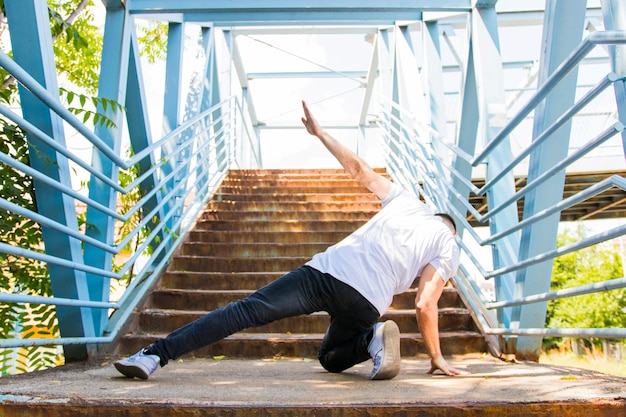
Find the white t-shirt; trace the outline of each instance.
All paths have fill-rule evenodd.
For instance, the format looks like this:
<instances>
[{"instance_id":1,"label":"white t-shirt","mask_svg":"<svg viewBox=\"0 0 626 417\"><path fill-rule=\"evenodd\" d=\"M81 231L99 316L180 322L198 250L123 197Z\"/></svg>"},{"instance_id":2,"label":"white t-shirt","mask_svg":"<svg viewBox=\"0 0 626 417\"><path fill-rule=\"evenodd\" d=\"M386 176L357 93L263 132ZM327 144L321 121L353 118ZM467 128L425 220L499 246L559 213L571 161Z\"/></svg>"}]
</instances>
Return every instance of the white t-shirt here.
<instances>
[{"instance_id":1,"label":"white t-shirt","mask_svg":"<svg viewBox=\"0 0 626 417\"><path fill-rule=\"evenodd\" d=\"M375 306L382 316L391 304L394 295L406 292L428 264L432 265L445 281L449 280L456 272L459 262L459 250L453 234L439 216L435 216L433 211L416 197L403 189L396 184L392 184L389 194L382 202L382 209L364 225L338 243L315 255L306 265L331 275L356 289Z\"/></svg>"}]
</instances>

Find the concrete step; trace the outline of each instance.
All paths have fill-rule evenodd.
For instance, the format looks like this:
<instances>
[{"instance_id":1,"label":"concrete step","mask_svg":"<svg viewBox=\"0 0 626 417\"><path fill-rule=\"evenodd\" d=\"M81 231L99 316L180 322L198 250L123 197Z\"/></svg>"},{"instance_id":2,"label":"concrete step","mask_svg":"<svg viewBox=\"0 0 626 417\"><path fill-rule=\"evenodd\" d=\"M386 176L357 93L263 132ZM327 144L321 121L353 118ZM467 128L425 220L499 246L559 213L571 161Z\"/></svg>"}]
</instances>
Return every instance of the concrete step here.
<instances>
[{"instance_id":1,"label":"concrete step","mask_svg":"<svg viewBox=\"0 0 626 417\"><path fill-rule=\"evenodd\" d=\"M373 193L363 193L360 189L356 192L349 193L333 192L321 193L323 192L290 192L286 188L277 188L269 189L263 193L259 192L244 194L246 193L227 192L223 190L214 196L213 200L217 202L229 201L230 202L263 201L270 202L315 202L319 203L328 202L343 202L347 201L354 202L380 203Z\"/></svg>"},{"instance_id":2,"label":"concrete step","mask_svg":"<svg viewBox=\"0 0 626 417\"><path fill-rule=\"evenodd\" d=\"M343 221L296 220L287 218L283 220L253 221L223 220L201 221L197 223L195 231L209 230L216 231L232 231L263 232L267 231L280 232L289 232L312 231L317 230L321 232L338 231L349 233L364 224L365 220Z\"/></svg>"},{"instance_id":3,"label":"concrete step","mask_svg":"<svg viewBox=\"0 0 626 417\"><path fill-rule=\"evenodd\" d=\"M271 277L263 277L249 283L250 288L243 288L242 282L238 280L237 274L223 284L224 288L218 289L208 285L209 281L196 280L197 288L189 288L192 284L185 283L186 288L177 288L165 287L157 288L152 294L152 300L159 300L159 303L153 302L151 306L168 309L185 308L211 310L245 297L267 283L271 282ZM465 307L458 296L457 291L452 288L444 292L438 304L439 309L464 309ZM415 289L395 296L391 308L396 310L414 310ZM247 273L245 278L250 278ZM262 284L257 286L252 284Z\"/></svg>"},{"instance_id":4,"label":"concrete step","mask_svg":"<svg viewBox=\"0 0 626 417\"><path fill-rule=\"evenodd\" d=\"M227 416L232 417L268 416L285 417L316 417L407 416L448 417L486 416L492 417L622 417L626 408L624 392L625 379L585 370L523 362L509 363L487 356L466 355L449 358L452 366L471 372L471 376L450 378L427 374L430 364L428 359L420 357L403 357L399 376L389 381L372 381L368 379L372 361L367 361L340 374L326 373L315 359L271 358L267 359L191 358L175 361L160 369L146 381L121 377L108 360L92 363L72 363L44 371L2 377L3 385L0 407L0 415L5 417L78 416L101 417L120 416L151 417Z\"/></svg>"},{"instance_id":5,"label":"concrete step","mask_svg":"<svg viewBox=\"0 0 626 417\"><path fill-rule=\"evenodd\" d=\"M323 251L335 242L309 242L304 241L296 243L277 243L273 242L269 243L217 243L195 242L188 242L180 248L180 256L203 256L226 257L292 257L296 256L305 257L310 257L319 252Z\"/></svg>"},{"instance_id":6,"label":"concrete step","mask_svg":"<svg viewBox=\"0 0 626 417\"><path fill-rule=\"evenodd\" d=\"M231 210L242 211L296 211L300 212L315 211L330 211L334 212L339 211L372 211L380 208L380 203L373 201L327 201L321 202L301 201L291 202L287 201L283 202L269 201L210 201L207 206L207 210L218 211L227 211Z\"/></svg>"},{"instance_id":7,"label":"concrete step","mask_svg":"<svg viewBox=\"0 0 626 417\"><path fill-rule=\"evenodd\" d=\"M280 357L303 358L316 358L324 333L260 333L243 331L239 332L211 345L195 350L182 358L210 358L216 356L224 356L228 358L257 358ZM445 331L440 334L441 350L446 356L472 354L479 352L485 352L486 348L484 338L480 333L463 330L459 331ZM428 353L420 333L401 333L401 356L406 357L424 356ZM168 333L151 333L149 334L129 334L120 341L122 350L133 353L153 342L156 338L165 337Z\"/></svg>"},{"instance_id":8,"label":"concrete step","mask_svg":"<svg viewBox=\"0 0 626 417\"><path fill-rule=\"evenodd\" d=\"M217 220L258 222L285 221L296 221L305 224L312 222L318 223L322 221L327 221L337 223L344 221L349 222L345 228L350 230L356 220L364 223L377 213L379 209L371 210L352 211L334 210L307 211L297 210L248 210L244 211L228 210L208 210L202 213L200 220L202 222L213 221ZM210 228L210 224L205 227Z\"/></svg>"},{"instance_id":9,"label":"concrete step","mask_svg":"<svg viewBox=\"0 0 626 417\"><path fill-rule=\"evenodd\" d=\"M172 294L163 294L152 301L152 308L143 310L140 314L138 332L156 332L169 333L178 328L207 314L209 310L193 310L198 307L204 307L214 304L209 301L205 304L201 302L197 303L190 302L187 310L173 309L167 309L171 300L166 298ZM288 318L256 328L247 329L245 333L272 333L291 334L295 332L303 333L325 333L329 323L329 315L323 312ZM440 310L439 321L439 331L459 331L472 329L472 320L466 309L445 308ZM411 333L417 329L415 310L390 310L381 319L386 320L394 320L402 332ZM227 299L219 299L215 308L228 304ZM239 299L233 296L233 301Z\"/></svg>"},{"instance_id":10,"label":"concrete step","mask_svg":"<svg viewBox=\"0 0 626 417\"><path fill-rule=\"evenodd\" d=\"M288 272L300 266L309 260L310 256L276 257L249 257L245 258L233 257L190 256L175 255L171 262L172 270L179 271L201 271L208 270L216 272L243 272L256 271L279 272Z\"/></svg>"},{"instance_id":11,"label":"concrete step","mask_svg":"<svg viewBox=\"0 0 626 417\"><path fill-rule=\"evenodd\" d=\"M215 230L193 230L187 236L186 241L190 243L199 243L203 242L210 243L231 243L235 244L242 243L272 243L281 242L282 244L307 242L312 243L331 242L336 243L348 235L350 231L303 231L288 233L273 231L257 231L253 232L245 231Z\"/></svg>"},{"instance_id":12,"label":"concrete step","mask_svg":"<svg viewBox=\"0 0 626 417\"><path fill-rule=\"evenodd\" d=\"M161 280L138 311L126 334L118 344L118 354L130 354L160 337L220 307L240 299L308 261L314 255L342 239L377 213L381 205L373 195L340 170L274 171L236 171L226 177L212 201L207 206L192 231L172 259ZM236 334L211 346L193 352L193 356L208 357L219 355L242 358L255 358L280 356L315 357L329 321L328 314L320 313L290 318ZM486 352L485 342L454 288L450 286L445 289L439 304L439 315L442 349L447 355ZM393 304L382 319L392 319L401 327L402 351L405 355L426 354L426 349L419 334L414 311L415 288L394 297ZM349 192L338 193L337 189L351 188Z\"/></svg>"}]
</instances>

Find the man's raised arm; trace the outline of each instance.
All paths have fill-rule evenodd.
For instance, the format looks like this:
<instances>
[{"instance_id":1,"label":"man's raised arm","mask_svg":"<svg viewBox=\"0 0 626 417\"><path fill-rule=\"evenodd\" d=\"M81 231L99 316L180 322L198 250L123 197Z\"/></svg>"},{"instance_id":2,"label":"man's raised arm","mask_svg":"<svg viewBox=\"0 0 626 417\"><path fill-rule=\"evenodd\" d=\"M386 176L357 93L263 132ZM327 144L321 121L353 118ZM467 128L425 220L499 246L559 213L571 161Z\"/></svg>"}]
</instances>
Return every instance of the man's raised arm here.
<instances>
[{"instance_id":1,"label":"man's raised arm","mask_svg":"<svg viewBox=\"0 0 626 417\"><path fill-rule=\"evenodd\" d=\"M331 153L351 176L382 200L386 197L391 186L391 182L383 176L375 172L367 163L330 135L326 131L320 127L318 123L311 113L305 102L303 101L304 118L301 119L309 134L318 137L323 144Z\"/></svg>"}]
</instances>

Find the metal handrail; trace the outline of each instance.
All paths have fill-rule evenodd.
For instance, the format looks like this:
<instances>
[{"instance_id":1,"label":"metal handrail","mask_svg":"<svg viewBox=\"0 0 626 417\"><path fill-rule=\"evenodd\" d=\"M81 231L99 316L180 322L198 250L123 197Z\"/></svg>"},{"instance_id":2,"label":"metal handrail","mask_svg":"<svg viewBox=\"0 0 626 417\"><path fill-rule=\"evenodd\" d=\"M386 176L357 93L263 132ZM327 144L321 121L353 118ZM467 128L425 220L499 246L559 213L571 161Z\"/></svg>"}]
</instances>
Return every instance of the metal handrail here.
<instances>
[{"instance_id":1,"label":"metal handrail","mask_svg":"<svg viewBox=\"0 0 626 417\"><path fill-rule=\"evenodd\" d=\"M238 99L234 95L192 118L150 146L127 159L121 159L109 150L102 152L120 169L127 169L152 154L160 154L164 146L173 141L179 141L169 156L178 163L164 175L158 175L158 183L140 198L136 205L123 214L109 208L40 173L36 170L4 154L0 154L0 161L103 213L117 221L126 222L153 197L159 193L160 203L145 213L143 218L124 239L116 243L105 243L0 197L0 208L11 211L107 252L116 254L143 230L161 210L168 210L120 270L116 272L52 256L44 252L0 242L0 252L73 269L95 275L118 280L124 277L149 246L153 246L151 259L157 260L156 264L148 263L140 270L117 301L102 301L36 296L26 294L0 293L0 302L44 304L99 309L110 309L114 311L104 335L89 337L69 337L30 339L19 338L0 340L0 349L11 347L111 343L120 331L124 321L163 269L193 224L189 219L195 219L214 192L230 167L230 149L236 149L232 141L247 140L256 166L261 166L258 139L246 120ZM169 162L155 157L156 163L127 186L123 187L102 175L63 146L8 109L0 106L0 113L40 140L79 165L119 194L126 194L137 188L148 177L159 173ZM97 148L106 147L93 133L89 132L44 89L8 57L0 52L0 65L11 71L16 71L16 78L47 104ZM192 185L186 179L175 181L185 171L194 173L196 181ZM196 163L197 154L214 155L214 159L205 164ZM204 183L206 188L199 195L196 183ZM228 163L220 167L216 162L224 158ZM242 131L235 134L237 126L243 127ZM177 233L168 232L165 227L169 227ZM166 238L156 240L160 233ZM198 142L198 138L206 138L202 143ZM241 122L230 123L233 118ZM188 131L192 133L180 140ZM215 118L218 109L220 116Z\"/></svg>"},{"instance_id":2,"label":"metal handrail","mask_svg":"<svg viewBox=\"0 0 626 417\"><path fill-rule=\"evenodd\" d=\"M564 170L615 135L624 131L624 123L615 123L496 206L481 214L453 186L452 179L460 181L473 195L482 196L537 148L552 139L552 134L579 114L581 110L608 87L624 80L624 76L609 73L542 132L524 149L479 188L455 169L453 165L433 162L441 157L435 153L435 146L443 145L456 157L474 166L484 162L495 149L580 62L598 44L626 44L626 31L605 31L592 34L569 56L531 98L493 138L487 146L475 155L470 155L430 127L422 124L406 109L393 102L385 102L377 123L383 132L388 168L393 179L411 190L431 204L444 202L446 210L457 217L463 228L481 246L490 245L548 217L561 212L613 187L626 191L626 179L616 175L604 179L578 192L556 204L486 237L480 237L470 225L465 213L460 213L452 202L457 202L480 223L490 222L498 212L515 203L556 174ZM626 288L626 278L612 279L601 282L507 300L488 301L469 277L467 270L471 265L484 279L499 277L626 234L626 224L585 238L579 241L491 270L486 269L462 240L457 239L461 250L468 259L467 264L462 264L454 281L468 307L472 310L481 331L489 336L556 336L614 338L626 338L626 329L556 329L534 328L503 328L497 321L494 310L599 292Z\"/></svg>"}]
</instances>

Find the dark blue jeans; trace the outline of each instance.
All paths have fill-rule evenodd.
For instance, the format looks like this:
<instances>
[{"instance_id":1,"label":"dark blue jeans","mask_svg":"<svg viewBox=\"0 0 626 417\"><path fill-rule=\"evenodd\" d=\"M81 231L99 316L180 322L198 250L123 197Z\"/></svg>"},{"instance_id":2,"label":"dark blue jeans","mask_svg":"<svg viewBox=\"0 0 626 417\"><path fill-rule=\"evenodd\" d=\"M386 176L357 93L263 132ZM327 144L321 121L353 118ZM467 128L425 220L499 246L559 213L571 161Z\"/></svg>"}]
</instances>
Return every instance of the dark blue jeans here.
<instances>
[{"instance_id":1,"label":"dark blue jeans","mask_svg":"<svg viewBox=\"0 0 626 417\"><path fill-rule=\"evenodd\" d=\"M318 353L318 358L322 366L329 372L340 372L370 358L367 348L372 335L373 326L379 320L379 314L375 307L357 291L348 285L329 275L307 266L302 266L271 283L245 298L213 311L202 317L174 331L166 337L156 341L147 349L161 357L161 367L172 359L218 341L232 334L250 327L257 327L281 319L325 310L330 316L330 323Z\"/></svg>"}]
</instances>

